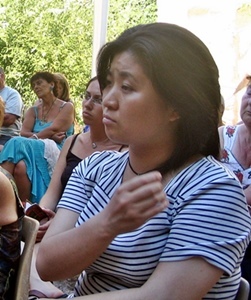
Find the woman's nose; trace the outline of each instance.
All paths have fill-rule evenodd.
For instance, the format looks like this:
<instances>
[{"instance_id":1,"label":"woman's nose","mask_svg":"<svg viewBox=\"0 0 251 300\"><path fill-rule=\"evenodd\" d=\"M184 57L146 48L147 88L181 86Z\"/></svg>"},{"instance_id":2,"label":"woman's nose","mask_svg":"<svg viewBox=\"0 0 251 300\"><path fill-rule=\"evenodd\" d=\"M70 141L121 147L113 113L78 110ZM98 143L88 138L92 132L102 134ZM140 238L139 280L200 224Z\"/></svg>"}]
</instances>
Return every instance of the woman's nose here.
<instances>
[{"instance_id":1,"label":"woman's nose","mask_svg":"<svg viewBox=\"0 0 251 300\"><path fill-rule=\"evenodd\" d=\"M105 106L114 106L115 102L116 104L118 99L118 94L116 89L114 86L111 88L106 88L103 92L103 100L102 105Z\"/></svg>"},{"instance_id":2,"label":"woman's nose","mask_svg":"<svg viewBox=\"0 0 251 300\"><path fill-rule=\"evenodd\" d=\"M92 108L93 107L93 103L92 98L88 98L90 99L85 99L83 104L85 107Z\"/></svg>"}]
</instances>

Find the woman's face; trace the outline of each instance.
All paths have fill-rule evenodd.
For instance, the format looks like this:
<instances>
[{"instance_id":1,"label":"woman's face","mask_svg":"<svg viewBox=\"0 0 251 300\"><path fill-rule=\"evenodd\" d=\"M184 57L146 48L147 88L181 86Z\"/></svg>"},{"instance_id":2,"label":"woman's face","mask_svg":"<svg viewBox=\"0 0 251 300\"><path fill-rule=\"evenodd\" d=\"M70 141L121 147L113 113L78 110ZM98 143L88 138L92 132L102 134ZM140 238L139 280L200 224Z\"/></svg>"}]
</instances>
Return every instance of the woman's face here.
<instances>
[{"instance_id":1,"label":"woman's face","mask_svg":"<svg viewBox=\"0 0 251 300\"><path fill-rule=\"evenodd\" d=\"M107 78L107 85L103 92L103 121L108 137L115 142L130 145L136 145L149 146L149 144L163 145L170 140L171 122L175 121L178 117L176 113L173 109L167 107L164 101L154 89L151 81L145 74L143 69L134 56L128 51L116 55L113 60Z\"/></svg>"},{"instance_id":2,"label":"woman's face","mask_svg":"<svg viewBox=\"0 0 251 300\"><path fill-rule=\"evenodd\" d=\"M40 78L32 82L31 86L33 91L34 91L37 96L37 97L42 99L49 94L51 94L52 90L54 87L54 83L52 82L50 83L45 80L45 79Z\"/></svg>"},{"instance_id":3,"label":"woman's face","mask_svg":"<svg viewBox=\"0 0 251 300\"><path fill-rule=\"evenodd\" d=\"M102 121L102 107L101 102L102 104L102 98L100 88L98 81L99 80L93 80L89 85L85 93L85 98L82 103L82 114L83 120L86 125L90 125L94 124L101 123L101 126L103 126Z\"/></svg>"},{"instance_id":4,"label":"woman's face","mask_svg":"<svg viewBox=\"0 0 251 300\"><path fill-rule=\"evenodd\" d=\"M240 113L241 118L246 125L251 126L251 83L248 84L245 94L243 95L241 104Z\"/></svg>"}]
</instances>

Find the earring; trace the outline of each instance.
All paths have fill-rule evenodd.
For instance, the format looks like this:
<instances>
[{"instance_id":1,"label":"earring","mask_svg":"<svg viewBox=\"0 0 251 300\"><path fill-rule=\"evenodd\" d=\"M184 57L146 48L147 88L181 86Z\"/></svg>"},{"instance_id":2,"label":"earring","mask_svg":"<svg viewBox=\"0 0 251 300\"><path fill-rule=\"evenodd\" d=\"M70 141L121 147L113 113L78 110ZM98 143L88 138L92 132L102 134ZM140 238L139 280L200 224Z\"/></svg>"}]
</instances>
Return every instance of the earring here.
<instances>
[{"instance_id":1,"label":"earring","mask_svg":"<svg viewBox=\"0 0 251 300\"><path fill-rule=\"evenodd\" d=\"M50 89L51 93L53 93L54 86L51 86Z\"/></svg>"}]
</instances>

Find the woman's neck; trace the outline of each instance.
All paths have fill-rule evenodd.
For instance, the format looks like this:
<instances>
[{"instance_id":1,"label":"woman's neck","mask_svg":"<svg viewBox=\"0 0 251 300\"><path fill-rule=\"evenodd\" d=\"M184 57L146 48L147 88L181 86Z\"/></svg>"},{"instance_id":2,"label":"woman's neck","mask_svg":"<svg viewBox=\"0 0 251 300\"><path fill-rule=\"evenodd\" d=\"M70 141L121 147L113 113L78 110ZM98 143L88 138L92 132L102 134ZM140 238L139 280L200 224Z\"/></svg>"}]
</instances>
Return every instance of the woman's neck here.
<instances>
[{"instance_id":1,"label":"woman's neck","mask_svg":"<svg viewBox=\"0 0 251 300\"><path fill-rule=\"evenodd\" d=\"M42 104L45 106L50 106L57 98L53 95L55 94L49 94L51 95L47 95L42 98Z\"/></svg>"},{"instance_id":2,"label":"woman's neck","mask_svg":"<svg viewBox=\"0 0 251 300\"><path fill-rule=\"evenodd\" d=\"M90 126L89 132L90 134L90 138L92 142L101 142L107 140L108 140L108 138L105 132L105 130L103 126L88 125Z\"/></svg>"},{"instance_id":3,"label":"woman's neck","mask_svg":"<svg viewBox=\"0 0 251 300\"><path fill-rule=\"evenodd\" d=\"M105 141L110 139L105 135L95 134L91 134L90 132L90 138L92 142L100 142Z\"/></svg>"},{"instance_id":4,"label":"woman's neck","mask_svg":"<svg viewBox=\"0 0 251 300\"><path fill-rule=\"evenodd\" d=\"M140 146L140 149L137 148L133 146L129 146L130 159L130 163L132 167L135 171L137 173L146 173L152 170L155 170L166 162L172 154L173 148L170 144L169 147L165 147L165 145L160 145L155 147L154 145L143 146Z\"/></svg>"},{"instance_id":5,"label":"woman's neck","mask_svg":"<svg viewBox=\"0 0 251 300\"><path fill-rule=\"evenodd\" d=\"M90 127L89 132L89 136L92 147L94 149L102 147L106 147L110 148L114 150L119 150L122 145L118 143L116 143L110 140L108 136L106 134L104 127L99 125L95 126L93 125L89 125Z\"/></svg>"}]
</instances>

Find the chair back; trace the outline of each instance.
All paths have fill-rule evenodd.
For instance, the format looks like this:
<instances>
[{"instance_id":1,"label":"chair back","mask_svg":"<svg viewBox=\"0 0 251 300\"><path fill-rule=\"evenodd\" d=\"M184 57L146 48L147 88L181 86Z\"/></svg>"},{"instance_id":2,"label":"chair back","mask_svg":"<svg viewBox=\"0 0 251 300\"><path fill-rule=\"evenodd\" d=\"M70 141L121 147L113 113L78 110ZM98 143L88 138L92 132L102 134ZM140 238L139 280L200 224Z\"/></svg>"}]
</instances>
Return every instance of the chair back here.
<instances>
[{"instance_id":1,"label":"chair back","mask_svg":"<svg viewBox=\"0 0 251 300\"><path fill-rule=\"evenodd\" d=\"M250 286L248 281L242 277L241 278L240 284L235 300L248 300L249 298L249 296Z\"/></svg>"},{"instance_id":2,"label":"chair back","mask_svg":"<svg viewBox=\"0 0 251 300\"><path fill-rule=\"evenodd\" d=\"M36 220L25 215L23 219L22 230L22 240L24 244L23 250L20 257L19 267L18 268L15 288L14 295L14 300L27 300L29 295L30 279L30 271L33 251L36 239L37 232L39 227L39 222Z\"/></svg>"}]
</instances>

